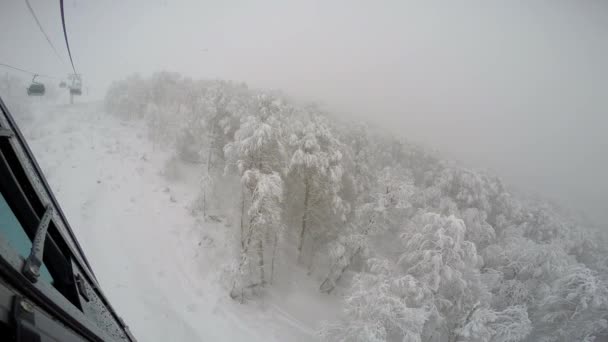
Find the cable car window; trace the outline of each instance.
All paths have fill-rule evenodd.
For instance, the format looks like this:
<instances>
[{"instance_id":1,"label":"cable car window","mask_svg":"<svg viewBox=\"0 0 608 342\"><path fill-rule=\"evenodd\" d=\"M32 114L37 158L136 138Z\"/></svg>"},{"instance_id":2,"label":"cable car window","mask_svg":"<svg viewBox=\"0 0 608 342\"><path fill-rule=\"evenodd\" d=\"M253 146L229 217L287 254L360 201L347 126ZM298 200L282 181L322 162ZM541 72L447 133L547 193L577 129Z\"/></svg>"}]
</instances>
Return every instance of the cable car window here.
<instances>
[{"instance_id":1,"label":"cable car window","mask_svg":"<svg viewBox=\"0 0 608 342\"><path fill-rule=\"evenodd\" d=\"M9 144L0 140L0 192L5 203L3 216L7 223L1 228L3 237L10 241L12 247L26 259L31 254L31 241L33 241L41 219L44 213L44 207L30 182L25 170ZM48 223L48 230L45 236L42 263L38 280L49 283L77 308L81 309L71 265L72 256L66 243L52 220ZM25 234L29 239L24 239L22 234L14 231L19 230Z\"/></svg>"},{"instance_id":2,"label":"cable car window","mask_svg":"<svg viewBox=\"0 0 608 342\"><path fill-rule=\"evenodd\" d=\"M3 195L0 192L0 237L6 240L9 245L23 257L26 258L30 252L32 244L28 236L10 208ZM53 279L44 262L40 270L40 278L45 281L52 284L53 283Z\"/></svg>"}]
</instances>

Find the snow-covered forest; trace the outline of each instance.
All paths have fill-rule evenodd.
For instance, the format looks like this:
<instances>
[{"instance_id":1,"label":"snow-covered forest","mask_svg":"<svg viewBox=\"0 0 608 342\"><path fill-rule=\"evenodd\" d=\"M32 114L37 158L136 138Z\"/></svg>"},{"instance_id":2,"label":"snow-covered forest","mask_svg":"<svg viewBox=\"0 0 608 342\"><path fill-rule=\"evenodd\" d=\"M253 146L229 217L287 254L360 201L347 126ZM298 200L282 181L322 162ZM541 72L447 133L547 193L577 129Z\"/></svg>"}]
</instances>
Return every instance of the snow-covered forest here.
<instances>
[{"instance_id":1,"label":"snow-covered forest","mask_svg":"<svg viewBox=\"0 0 608 342\"><path fill-rule=\"evenodd\" d=\"M608 339L608 248L604 231L546 201L513 193L499 178L441 159L432 151L364 123L344 122L314 104L303 104L277 92L255 90L242 83L213 80L193 80L176 73L160 72L149 77L133 76L114 83L107 92L104 105L107 113L122 120L144 122L154 149L171 152L162 174L178 178L177 163L195 164L199 180L195 201L189 204L191 214L208 221L223 221L230 240L229 260L222 267L225 296L242 306L263 299L295 272L304 271L320 297L338 298L343 305L341 316L324 323L317 336L326 341L502 341L598 341Z\"/></svg>"}]
</instances>

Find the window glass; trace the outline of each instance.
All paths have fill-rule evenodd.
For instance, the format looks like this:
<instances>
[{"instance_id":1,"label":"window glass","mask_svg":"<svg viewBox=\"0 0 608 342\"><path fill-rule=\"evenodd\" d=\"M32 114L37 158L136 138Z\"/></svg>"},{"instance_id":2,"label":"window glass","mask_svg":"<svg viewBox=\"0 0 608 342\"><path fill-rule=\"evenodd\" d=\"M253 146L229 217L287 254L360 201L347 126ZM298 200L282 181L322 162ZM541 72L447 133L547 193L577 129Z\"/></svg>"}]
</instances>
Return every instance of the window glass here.
<instances>
[{"instance_id":1,"label":"window glass","mask_svg":"<svg viewBox=\"0 0 608 342\"><path fill-rule=\"evenodd\" d=\"M0 237L7 241L9 245L23 257L27 258L31 249L32 243L10 208L3 195L0 192ZM53 280L46 266L43 264L40 270L40 278L45 281L52 284Z\"/></svg>"}]
</instances>

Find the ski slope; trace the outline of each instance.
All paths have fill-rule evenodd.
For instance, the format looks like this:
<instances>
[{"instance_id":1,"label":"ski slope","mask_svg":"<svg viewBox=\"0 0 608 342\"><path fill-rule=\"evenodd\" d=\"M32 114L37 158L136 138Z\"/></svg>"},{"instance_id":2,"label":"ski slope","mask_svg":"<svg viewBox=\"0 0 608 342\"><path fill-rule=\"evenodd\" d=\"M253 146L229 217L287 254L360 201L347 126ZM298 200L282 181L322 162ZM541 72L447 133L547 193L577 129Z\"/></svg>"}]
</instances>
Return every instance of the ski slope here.
<instances>
[{"instance_id":1,"label":"ski slope","mask_svg":"<svg viewBox=\"0 0 608 342\"><path fill-rule=\"evenodd\" d=\"M139 122L125 122L104 113L100 104L81 104L72 106L40 107L27 117L15 116L86 254L106 295L139 341L316 341L316 332L322 320L331 320L337 313L335 299L317 294L315 282L296 272L292 275L291 286L288 290L272 290L259 301L240 304L231 300L221 285L221 276L230 248L224 223L208 222L191 214L190 204L198 194L199 167L181 164L179 181L171 181L162 175L163 166L171 153L149 143L144 125Z\"/></svg>"}]
</instances>

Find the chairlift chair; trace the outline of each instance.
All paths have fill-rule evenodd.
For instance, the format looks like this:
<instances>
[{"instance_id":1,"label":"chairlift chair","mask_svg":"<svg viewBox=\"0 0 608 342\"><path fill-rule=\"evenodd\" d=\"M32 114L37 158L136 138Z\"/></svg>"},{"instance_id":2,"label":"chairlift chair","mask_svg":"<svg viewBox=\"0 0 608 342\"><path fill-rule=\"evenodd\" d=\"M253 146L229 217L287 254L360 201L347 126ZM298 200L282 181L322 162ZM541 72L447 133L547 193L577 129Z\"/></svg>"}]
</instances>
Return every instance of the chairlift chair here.
<instances>
[{"instance_id":1,"label":"chairlift chair","mask_svg":"<svg viewBox=\"0 0 608 342\"><path fill-rule=\"evenodd\" d=\"M81 78L79 74L75 74L71 75L71 80L72 82L69 88L70 88L70 94L73 95L78 95L76 96L82 95L82 82Z\"/></svg>"},{"instance_id":2,"label":"chairlift chair","mask_svg":"<svg viewBox=\"0 0 608 342\"><path fill-rule=\"evenodd\" d=\"M60 88L65 88L67 87L67 83L65 81L61 81L59 85Z\"/></svg>"},{"instance_id":3,"label":"chairlift chair","mask_svg":"<svg viewBox=\"0 0 608 342\"><path fill-rule=\"evenodd\" d=\"M45 88L44 84L41 83L36 81L35 80L38 75L34 75L32 81L30 85L27 89L27 95L30 96L43 96L45 93Z\"/></svg>"}]
</instances>

